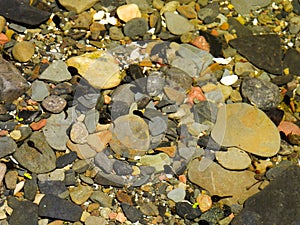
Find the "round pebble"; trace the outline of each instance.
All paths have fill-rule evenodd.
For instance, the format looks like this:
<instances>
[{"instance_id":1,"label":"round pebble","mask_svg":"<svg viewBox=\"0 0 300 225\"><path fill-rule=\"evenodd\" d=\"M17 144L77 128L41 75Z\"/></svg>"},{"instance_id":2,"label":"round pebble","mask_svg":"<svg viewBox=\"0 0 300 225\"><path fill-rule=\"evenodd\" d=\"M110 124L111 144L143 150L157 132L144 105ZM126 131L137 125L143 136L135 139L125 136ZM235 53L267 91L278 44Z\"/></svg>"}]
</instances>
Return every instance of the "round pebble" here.
<instances>
[{"instance_id":1,"label":"round pebble","mask_svg":"<svg viewBox=\"0 0 300 225\"><path fill-rule=\"evenodd\" d=\"M18 61L21 62L25 62L29 61L34 54L34 46L31 42L27 41L23 41L21 42L17 42L19 43L15 44L12 50L13 57Z\"/></svg>"},{"instance_id":2,"label":"round pebble","mask_svg":"<svg viewBox=\"0 0 300 225\"><path fill-rule=\"evenodd\" d=\"M52 96L49 96L42 101L42 106L48 111L54 113L59 113L63 111L67 104L66 100L63 98L59 96L55 95L50 95Z\"/></svg>"}]
</instances>

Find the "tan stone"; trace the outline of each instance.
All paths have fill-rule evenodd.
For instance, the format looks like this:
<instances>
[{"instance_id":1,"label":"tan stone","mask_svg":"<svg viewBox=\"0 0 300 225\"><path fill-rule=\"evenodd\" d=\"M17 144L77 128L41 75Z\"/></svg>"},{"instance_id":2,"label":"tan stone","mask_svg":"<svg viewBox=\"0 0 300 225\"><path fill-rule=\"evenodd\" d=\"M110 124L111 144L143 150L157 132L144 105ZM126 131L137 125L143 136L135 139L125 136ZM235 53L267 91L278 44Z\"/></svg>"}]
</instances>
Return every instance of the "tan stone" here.
<instances>
[{"instance_id":1,"label":"tan stone","mask_svg":"<svg viewBox=\"0 0 300 225\"><path fill-rule=\"evenodd\" d=\"M12 53L14 58L18 61L21 62L25 62L29 61L34 54L34 46L31 42L27 41L24 41L16 43L12 49Z\"/></svg>"},{"instance_id":2,"label":"tan stone","mask_svg":"<svg viewBox=\"0 0 300 225\"><path fill-rule=\"evenodd\" d=\"M238 147L238 148L253 154L264 157L270 157L276 155L280 148L280 137L278 129L275 125L267 116L263 111L255 107L245 103L236 103L234 104L228 104L223 106L219 109L216 122L211 133L212 138L219 144L226 147Z\"/></svg>"},{"instance_id":3,"label":"tan stone","mask_svg":"<svg viewBox=\"0 0 300 225\"><path fill-rule=\"evenodd\" d=\"M226 198L222 199L219 201L229 205L233 204L242 203L246 199L259 191L258 188L259 184L257 184L252 187L250 187L258 181L254 177L255 173L248 171L233 171L227 170L222 167L216 163L212 162L205 170L201 170L201 163L198 159L194 159L189 165L188 176L189 180L194 183L198 185L202 188L206 190L212 195L217 195L222 197L227 196L233 196Z\"/></svg>"},{"instance_id":4,"label":"tan stone","mask_svg":"<svg viewBox=\"0 0 300 225\"><path fill-rule=\"evenodd\" d=\"M192 19L197 18L197 14L194 8L189 5L182 5L177 7L177 11L183 16L189 19Z\"/></svg>"},{"instance_id":5,"label":"tan stone","mask_svg":"<svg viewBox=\"0 0 300 225\"><path fill-rule=\"evenodd\" d=\"M126 4L128 5L123 5L118 7L116 12L120 20L124 20L122 21L126 22L134 18L139 18L141 17L141 13L138 6L135 4Z\"/></svg>"}]
</instances>

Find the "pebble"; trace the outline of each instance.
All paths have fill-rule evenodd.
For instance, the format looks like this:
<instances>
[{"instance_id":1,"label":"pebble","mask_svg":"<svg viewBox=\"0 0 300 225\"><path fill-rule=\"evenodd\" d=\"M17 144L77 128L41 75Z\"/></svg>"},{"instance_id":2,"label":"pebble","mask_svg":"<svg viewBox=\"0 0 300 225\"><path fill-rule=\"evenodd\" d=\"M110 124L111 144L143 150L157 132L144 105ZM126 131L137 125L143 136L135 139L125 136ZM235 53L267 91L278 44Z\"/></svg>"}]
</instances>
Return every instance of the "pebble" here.
<instances>
[{"instance_id":1,"label":"pebble","mask_svg":"<svg viewBox=\"0 0 300 225\"><path fill-rule=\"evenodd\" d=\"M105 193L101 191L93 191L92 195L90 197L91 200L100 204L100 206L105 207L111 208L112 206L113 198L106 193Z\"/></svg>"},{"instance_id":2,"label":"pebble","mask_svg":"<svg viewBox=\"0 0 300 225\"><path fill-rule=\"evenodd\" d=\"M294 74L299 75L300 73L300 65L297 63L300 58L300 53L295 49L292 48L287 50L284 57L283 64L284 68L288 68L290 74Z\"/></svg>"},{"instance_id":3,"label":"pebble","mask_svg":"<svg viewBox=\"0 0 300 225\"><path fill-rule=\"evenodd\" d=\"M250 221L254 224L260 223L271 224L296 224L299 222L299 218L297 209L300 207L298 191L299 189L299 181L300 170L298 166L290 166L284 171L279 176L260 192L252 196L245 201L245 206L240 213L236 216L232 222L233 225L243 224ZM270 217L266 216L271 214L275 216Z\"/></svg>"},{"instance_id":4,"label":"pebble","mask_svg":"<svg viewBox=\"0 0 300 225\"><path fill-rule=\"evenodd\" d=\"M64 109L66 107L67 103L65 99L59 96L55 95L51 95L47 97L42 101L42 106L48 111L54 113L61 113Z\"/></svg>"},{"instance_id":5,"label":"pebble","mask_svg":"<svg viewBox=\"0 0 300 225\"><path fill-rule=\"evenodd\" d=\"M78 14L86 10L91 8L94 4L98 2L98 0L88 0L84 1L78 0L73 1L71 0L59 0L59 3L68 10L71 11L73 11Z\"/></svg>"},{"instance_id":6,"label":"pebble","mask_svg":"<svg viewBox=\"0 0 300 225\"><path fill-rule=\"evenodd\" d=\"M109 35L112 40L118 40L116 41L124 39L124 35L121 29L120 29L117 27L113 26L109 28Z\"/></svg>"},{"instance_id":7,"label":"pebble","mask_svg":"<svg viewBox=\"0 0 300 225\"><path fill-rule=\"evenodd\" d=\"M97 152L99 152L103 151L106 147L107 145L110 141L112 137L112 135L110 131L108 130L104 130L106 131L103 131L91 134L87 136L87 141L88 145L92 148Z\"/></svg>"},{"instance_id":8,"label":"pebble","mask_svg":"<svg viewBox=\"0 0 300 225\"><path fill-rule=\"evenodd\" d=\"M39 77L39 79L44 80L46 80L54 82L59 82L66 81L71 79L71 75L69 71L65 62L61 60L56 60L47 67L42 73Z\"/></svg>"},{"instance_id":9,"label":"pebble","mask_svg":"<svg viewBox=\"0 0 300 225\"><path fill-rule=\"evenodd\" d=\"M125 5L119 6L116 11L117 15L118 15L119 19L125 22L127 22L132 19L135 18L139 18L141 17L141 13L138 6L135 4L127 4Z\"/></svg>"},{"instance_id":10,"label":"pebble","mask_svg":"<svg viewBox=\"0 0 300 225\"><path fill-rule=\"evenodd\" d=\"M251 189L246 189L257 182L254 178L254 173L246 170L244 171L233 171L227 170L222 167L216 163L212 162L204 171L200 170L200 161L198 159L194 159L189 165L188 175L188 179L192 182L198 185L202 188L208 191L211 195L226 196L233 196L219 200L229 205L235 204L246 199L259 191L258 189L258 185L252 187Z\"/></svg>"},{"instance_id":11,"label":"pebble","mask_svg":"<svg viewBox=\"0 0 300 225\"><path fill-rule=\"evenodd\" d=\"M198 207L194 208L193 205L186 201L181 201L183 202L177 202L175 206L176 212L180 217L191 220L197 219L196 218L201 216L202 213L201 212Z\"/></svg>"},{"instance_id":12,"label":"pebble","mask_svg":"<svg viewBox=\"0 0 300 225\"><path fill-rule=\"evenodd\" d=\"M199 204L199 209L202 211L200 212L205 212L211 209L213 204L212 200L210 196L206 194L199 194L196 199L197 203Z\"/></svg>"},{"instance_id":13,"label":"pebble","mask_svg":"<svg viewBox=\"0 0 300 225\"><path fill-rule=\"evenodd\" d=\"M4 88L0 88L0 101L4 101L6 103L10 103L19 97L28 90L29 86L27 82L22 76L19 70L12 64L0 57L0 86Z\"/></svg>"},{"instance_id":14,"label":"pebble","mask_svg":"<svg viewBox=\"0 0 300 225\"><path fill-rule=\"evenodd\" d=\"M5 136L1 136L0 139L0 158L2 158L15 152L17 149L18 148L16 143L15 142L11 137Z\"/></svg>"},{"instance_id":15,"label":"pebble","mask_svg":"<svg viewBox=\"0 0 300 225\"><path fill-rule=\"evenodd\" d=\"M223 146L236 146L243 150L253 154L265 157L270 157L276 154L280 148L280 136L277 128L274 123L270 120L264 112L246 103L236 103L223 106L219 109L216 123L211 133L212 138L219 144Z\"/></svg>"},{"instance_id":16,"label":"pebble","mask_svg":"<svg viewBox=\"0 0 300 225\"><path fill-rule=\"evenodd\" d=\"M95 26L91 26L91 25L93 21L93 17L91 13L89 12L83 12L79 14L74 20L73 28L86 29L90 29L92 32L92 30L94 27Z\"/></svg>"},{"instance_id":17,"label":"pebble","mask_svg":"<svg viewBox=\"0 0 300 225\"><path fill-rule=\"evenodd\" d=\"M107 222L103 217L93 216L89 216L85 221L85 225L96 225L94 224L101 225L106 225L107 223Z\"/></svg>"},{"instance_id":18,"label":"pebble","mask_svg":"<svg viewBox=\"0 0 300 225\"><path fill-rule=\"evenodd\" d=\"M84 123L78 121L73 124L70 131L70 138L74 143L79 144L85 144L87 142L87 138L89 134Z\"/></svg>"},{"instance_id":19,"label":"pebble","mask_svg":"<svg viewBox=\"0 0 300 225\"><path fill-rule=\"evenodd\" d=\"M164 166L166 165L170 165L171 163L171 161L168 155L164 153L158 153L160 154L152 155L146 155L141 157L139 161L142 165L147 166L151 166L155 168L155 172L159 172L164 171Z\"/></svg>"},{"instance_id":20,"label":"pebble","mask_svg":"<svg viewBox=\"0 0 300 225\"><path fill-rule=\"evenodd\" d=\"M35 174L32 174L32 178L25 181L24 188L24 197L29 200L32 201L33 201L36 195L36 194L38 187L37 182L37 178Z\"/></svg>"},{"instance_id":21,"label":"pebble","mask_svg":"<svg viewBox=\"0 0 300 225\"><path fill-rule=\"evenodd\" d=\"M193 7L189 5L181 5L177 7L177 10L179 13L180 14L188 19L193 19L197 18L197 13Z\"/></svg>"},{"instance_id":22,"label":"pebble","mask_svg":"<svg viewBox=\"0 0 300 225\"><path fill-rule=\"evenodd\" d=\"M127 4L136 4L138 6L142 13L149 14L147 13L152 13L153 11L152 7L151 6L147 0L126 0Z\"/></svg>"},{"instance_id":23,"label":"pebble","mask_svg":"<svg viewBox=\"0 0 300 225\"><path fill-rule=\"evenodd\" d=\"M121 203L121 206L124 213L127 218L130 222L134 223L138 221L142 218L143 215L141 211L135 207L127 204L125 203Z\"/></svg>"},{"instance_id":24,"label":"pebble","mask_svg":"<svg viewBox=\"0 0 300 225\"><path fill-rule=\"evenodd\" d=\"M117 175L123 176L130 175L133 171L132 167L129 164L119 160L116 160L113 164L113 168Z\"/></svg>"},{"instance_id":25,"label":"pebble","mask_svg":"<svg viewBox=\"0 0 300 225\"><path fill-rule=\"evenodd\" d=\"M66 144L68 148L72 151L76 152L78 157L78 158L83 159L89 159L95 157L95 155L98 153L87 144L76 144L74 143L70 140L68 140Z\"/></svg>"},{"instance_id":26,"label":"pebble","mask_svg":"<svg viewBox=\"0 0 300 225\"><path fill-rule=\"evenodd\" d=\"M180 188L176 188L174 189L169 192L168 191L167 197L176 203L179 202L183 201L185 198L186 193L184 189Z\"/></svg>"},{"instance_id":27,"label":"pebble","mask_svg":"<svg viewBox=\"0 0 300 225\"><path fill-rule=\"evenodd\" d=\"M200 19L206 24L208 24L214 22L215 19L219 13L219 6L217 2L213 2L202 8L197 12L199 19Z\"/></svg>"},{"instance_id":28,"label":"pebble","mask_svg":"<svg viewBox=\"0 0 300 225\"><path fill-rule=\"evenodd\" d=\"M166 21L167 27L170 32L175 35L181 35L188 32L192 31L194 28L193 24L192 24L184 17L180 15L176 14L172 12L165 12L164 14Z\"/></svg>"},{"instance_id":29,"label":"pebble","mask_svg":"<svg viewBox=\"0 0 300 225\"><path fill-rule=\"evenodd\" d=\"M9 220L9 224L14 224L19 225L23 224L34 225L38 224L38 206L30 201L27 200L19 201L13 197L12 197L8 200L8 204L13 210L12 214L10 216Z\"/></svg>"},{"instance_id":30,"label":"pebble","mask_svg":"<svg viewBox=\"0 0 300 225\"><path fill-rule=\"evenodd\" d=\"M2 163L0 163L0 182L2 182L5 176L6 171L7 169L6 164Z\"/></svg>"},{"instance_id":31,"label":"pebble","mask_svg":"<svg viewBox=\"0 0 300 225\"><path fill-rule=\"evenodd\" d=\"M119 70L119 66L115 59L110 54L100 50L94 52L72 57L67 60L67 65L74 67L79 71L77 72L88 81L90 85L95 88L102 89L107 89L112 88L120 84L121 80L120 72Z\"/></svg>"},{"instance_id":32,"label":"pebble","mask_svg":"<svg viewBox=\"0 0 300 225\"><path fill-rule=\"evenodd\" d=\"M218 162L221 165L225 168L231 170L243 170L248 168L251 164L251 159L246 152L243 151L237 148L228 148L228 151L217 151L215 155Z\"/></svg>"},{"instance_id":33,"label":"pebble","mask_svg":"<svg viewBox=\"0 0 300 225\"><path fill-rule=\"evenodd\" d=\"M0 16L0 31L2 32L6 24L6 19L2 16Z\"/></svg>"},{"instance_id":34,"label":"pebble","mask_svg":"<svg viewBox=\"0 0 300 225\"><path fill-rule=\"evenodd\" d=\"M132 158L136 156L143 156L149 148L150 142L150 138L148 126L144 121L144 120L137 116L133 115L127 115L118 117L114 122L114 126L111 129L112 134L112 138L110 142L110 146L113 151L117 154L121 156Z\"/></svg>"},{"instance_id":35,"label":"pebble","mask_svg":"<svg viewBox=\"0 0 300 225\"><path fill-rule=\"evenodd\" d=\"M80 205L87 201L91 195L92 195L93 191L92 187L88 186L79 185L76 187L71 187L69 190L70 197L73 202L78 205Z\"/></svg>"},{"instance_id":36,"label":"pebble","mask_svg":"<svg viewBox=\"0 0 300 225\"><path fill-rule=\"evenodd\" d=\"M16 43L12 49L12 53L14 58L18 61L21 62L25 62L29 61L34 54L34 46L31 42L27 41L24 41Z\"/></svg>"},{"instance_id":37,"label":"pebble","mask_svg":"<svg viewBox=\"0 0 300 225\"><path fill-rule=\"evenodd\" d=\"M37 132L33 132L29 139L26 140L17 150L13 155L16 160L24 167L30 171L36 173L45 173L55 169L56 163L56 158L54 152L50 146L48 144L43 133Z\"/></svg>"},{"instance_id":38,"label":"pebble","mask_svg":"<svg viewBox=\"0 0 300 225\"><path fill-rule=\"evenodd\" d=\"M280 94L278 86L277 86L271 82L263 80L256 78L247 78L245 79L244 79L241 86L241 90L243 97L259 108L264 110L272 108L276 108L279 105L280 101Z\"/></svg>"},{"instance_id":39,"label":"pebble","mask_svg":"<svg viewBox=\"0 0 300 225\"><path fill-rule=\"evenodd\" d=\"M144 215L149 216L158 216L159 214L159 210L157 204L156 206L154 202L147 202L149 203L145 203L141 205L140 206L140 210Z\"/></svg>"},{"instance_id":40,"label":"pebble","mask_svg":"<svg viewBox=\"0 0 300 225\"><path fill-rule=\"evenodd\" d=\"M7 188L12 190L16 188L17 181L18 177L18 172L14 170L12 170L8 171L5 175L5 183Z\"/></svg>"},{"instance_id":41,"label":"pebble","mask_svg":"<svg viewBox=\"0 0 300 225\"><path fill-rule=\"evenodd\" d=\"M143 18L133 18L126 23L124 27L124 34L132 39L134 39L139 36L143 36L148 30L149 29L147 21Z\"/></svg>"},{"instance_id":42,"label":"pebble","mask_svg":"<svg viewBox=\"0 0 300 225\"><path fill-rule=\"evenodd\" d=\"M54 195L45 195L42 199L39 204L38 210L38 214L39 216L48 218L57 219L75 222L75 221L79 221L83 211L81 207L64 199L62 199Z\"/></svg>"},{"instance_id":43,"label":"pebble","mask_svg":"<svg viewBox=\"0 0 300 225\"><path fill-rule=\"evenodd\" d=\"M50 94L48 85L42 81L36 80L31 84L31 91L32 91L31 95L31 99L35 101L42 101Z\"/></svg>"},{"instance_id":44,"label":"pebble","mask_svg":"<svg viewBox=\"0 0 300 225\"><path fill-rule=\"evenodd\" d=\"M49 194L53 195L58 196L62 194L67 191L67 189L64 181L56 180L50 180L40 181L39 179L38 185L40 192L44 194Z\"/></svg>"},{"instance_id":45,"label":"pebble","mask_svg":"<svg viewBox=\"0 0 300 225\"><path fill-rule=\"evenodd\" d=\"M239 52L243 56L249 60L252 64L272 74L278 75L282 75L282 52L280 42L280 37L276 34L266 34L264 35L249 35L251 36L237 38L230 41L229 40L229 44Z\"/></svg>"},{"instance_id":46,"label":"pebble","mask_svg":"<svg viewBox=\"0 0 300 225\"><path fill-rule=\"evenodd\" d=\"M66 150L66 144L68 140L67 130L70 126L72 122L72 117L69 115L72 115L71 110L67 110L69 116L66 119L64 111L58 114L52 114L50 118L47 119L47 123L45 127L42 129L46 139L49 145L53 148L57 150Z\"/></svg>"}]
</instances>

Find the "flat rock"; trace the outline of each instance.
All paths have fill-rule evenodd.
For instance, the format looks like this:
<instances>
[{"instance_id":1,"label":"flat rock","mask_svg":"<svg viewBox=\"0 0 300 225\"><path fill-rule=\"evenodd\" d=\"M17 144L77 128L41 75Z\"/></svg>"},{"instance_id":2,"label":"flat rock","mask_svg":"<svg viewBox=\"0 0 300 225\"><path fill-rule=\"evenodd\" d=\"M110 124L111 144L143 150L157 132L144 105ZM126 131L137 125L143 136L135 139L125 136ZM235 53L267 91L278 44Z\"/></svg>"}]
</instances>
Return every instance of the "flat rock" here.
<instances>
[{"instance_id":1,"label":"flat rock","mask_svg":"<svg viewBox=\"0 0 300 225\"><path fill-rule=\"evenodd\" d=\"M233 196L231 197L222 199L221 201L229 205L238 203L238 201L242 201L246 199L257 192L258 192L258 185L254 186L248 190L246 189L258 181L254 177L255 173L248 171L230 171L225 169L216 163L212 162L204 171L200 168L200 162L198 159L194 159L189 165L188 176L189 180L194 183L198 185L202 188L208 191L211 195L226 196Z\"/></svg>"},{"instance_id":2,"label":"flat rock","mask_svg":"<svg viewBox=\"0 0 300 225\"><path fill-rule=\"evenodd\" d=\"M39 181L38 183L39 191L44 194L50 194L58 196L64 192L68 191L67 186L66 188L65 183L64 181L56 180L47 180L43 181Z\"/></svg>"},{"instance_id":3,"label":"flat rock","mask_svg":"<svg viewBox=\"0 0 300 225\"><path fill-rule=\"evenodd\" d=\"M66 200L60 198L54 195L45 195L42 199L39 204L38 212L39 216L48 218L57 219L76 222L74 221L79 221L83 211L83 209L79 206Z\"/></svg>"},{"instance_id":4,"label":"flat rock","mask_svg":"<svg viewBox=\"0 0 300 225\"><path fill-rule=\"evenodd\" d=\"M72 120L71 111L67 111L69 112L68 115L69 115L66 119L66 116L64 112L62 112L58 114L52 114L50 118L47 119L47 123L45 127L42 129L48 143L51 147L57 150L66 150L66 144L68 140L67 130L70 126L72 122Z\"/></svg>"},{"instance_id":5,"label":"flat rock","mask_svg":"<svg viewBox=\"0 0 300 225\"><path fill-rule=\"evenodd\" d=\"M270 157L276 155L280 148L280 137L278 129L275 125L267 116L263 111L248 104L243 103L226 104L220 108L217 115L217 120L211 133L212 138L221 146L230 147L234 146L253 154L264 157Z\"/></svg>"},{"instance_id":6,"label":"flat rock","mask_svg":"<svg viewBox=\"0 0 300 225\"><path fill-rule=\"evenodd\" d=\"M40 10L34 7L29 5L27 2L16 0L4 0L0 1L0 15L1 15L8 19L18 23L30 25L35 26L40 24L45 21L50 17L51 13L46 11Z\"/></svg>"},{"instance_id":7,"label":"flat rock","mask_svg":"<svg viewBox=\"0 0 300 225\"><path fill-rule=\"evenodd\" d=\"M248 168L251 164L251 159L246 152L237 148L228 148L228 151L217 151L215 154L217 160L219 164L223 166L225 168L231 170L242 170Z\"/></svg>"},{"instance_id":8,"label":"flat rock","mask_svg":"<svg viewBox=\"0 0 300 225\"><path fill-rule=\"evenodd\" d=\"M87 144L78 144L74 143L70 140L68 140L67 143L67 147L72 151L76 152L78 157L78 158L83 159L87 159L95 157L95 155L98 153Z\"/></svg>"},{"instance_id":9,"label":"flat rock","mask_svg":"<svg viewBox=\"0 0 300 225\"><path fill-rule=\"evenodd\" d=\"M280 101L280 91L277 85L273 84L272 82L256 78L247 78L243 80L241 87L241 92L244 98L245 98L258 108L266 110L267 109L275 108L279 105Z\"/></svg>"},{"instance_id":10,"label":"flat rock","mask_svg":"<svg viewBox=\"0 0 300 225\"><path fill-rule=\"evenodd\" d=\"M35 80L31 85L31 91L32 91L31 95L31 99L35 101L41 101L47 97L50 94L48 85L44 82L43 81Z\"/></svg>"},{"instance_id":11,"label":"flat rock","mask_svg":"<svg viewBox=\"0 0 300 225\"><path fill-rule=\"evenodd\" d=\"M126 116L121 116L117 118L114 122L114 126L112 126L111 130L112 134L112 138L110 142L110 146L115 153L122 156L132 158L136 156L140 156L144 155L149 148L150 144L150 136L148 126L145 121L141 118L137 116L133 115L124 115Z\"/></svg>"},{"instance_id":12,"label":"flat rock","mask_svg":"<svg viewBox=\"0 0 300 225\"><path fill-rule=\"evenodd\" d=\"M193 30L194 28L193 24L189 22L186 18L180 15L170 12L165 12L164 15L166 19L166 22L168 30L173 34L177 35L181 35L188 32Z\"/></svg>"},{"instance_id":13,"label":"flat rock","mask_svg":"<svg viewBox=\"0 0 300 225\"><path fill-rule=\"evenodd\" d=\"M67 104L67 101L63 98L59 96L55 95L51 95L47 97L42 101L42 106L48 111L54 113L61 113L63 111Z\"/></svg>"},{"instance_id":14,"label":"flat rock","mask_svg":"<svg viewBox=\"0 0 300 225\"><path fill-rule=\"evenodd\" d=\"M171 161L168 155L164 153L158 153L160 154L152 155L146 155L142 157L141 156L140 162L142 165L147 166L151 166L155 168L155 172L159 172L164 171L164 165L170 165Z\"/></svg>"},{"instance_id":15,"label":"flat rock","mask_svg":"<svg viewBox=\"0 0 300 225\"><path fill-rule=\"evenodd\" d=\"M143 215L141 211L135 207L127 204L126 203L122 203L121 206L124 213L128 220L134 223L138 221L138 220L142 218Z\"/></svg>"},{"instance_id":16,"label":"flat rock","mask_svg":"<svg viewBox=\"0 0 300 225\"><path fill-rule=\"evenodd\" d=\"M15 152L17 148L17 145L14 140L10 137L6 136L2 136L1 138L0 136L0 158L2 158L6 156Z\"/></svg>"},{"instance_id":17,"label":"flat rock","mask_svg":"<svg viewBox=\"0 0 300 225\"><path fill-rule=\"evenodd\" d=\"M271 2L271 0L255 0L251 1L243 0L232 0L231 4L235 7L234 8L238 13L243 15L250 14L250 13L252 10L256 10L266 6L270 4Z\"/></svg>"},{"instance_id":18,"label":"flat rock","mask_svg":"<svg viewBox=\"0 0 300 225\"><path fill-rule=\"evenodd\" d=\"M300 176L300 166L291 166L279 175L279 176L260 192L254 195L245 201L245 205L241 212L236 216L232 222L232 225L249 224L295 224L295 225L300 223L300 196L299 192Z\"/></svg>"},{"instance_id":19,"label":"flat rock","mask_svg":"<svg viewBox=\"0 0 300 225\"><path fill-rule=\"evenodd\" d=\"M84 0L86 1L78 0L59 0L59 3L67 9L67 10L76 12L78 14L90 8L96 3L100 0Z\"/></svg>"},{"instance_id":20,"label":"flat rock","mask_svg":"<svg viewBox=\"0 0 300 225\"><path fill-rule=\"evenodd\" d=\"M20 225L26 224L30 225L34 225L38 224L38 206L30 201L26 200L22 201L18 201L18 200L14 198L10 198L8 201L9 206L13 208L13 212L12 213L9 220L9 224Z\"/></svg>"},{"instance_id":21,"label":"flat rock","mask_svg":"<svg viewBox=\"0 0 300 225\"><path fill-rule=\"evenodd\" d=\"M78 185L77 187L73 187L69 189L70 196L72 201L78 205L80 205L87 201L92 194L93 193L93 189L89 186Z\"/></svg>"},{"instance_id":22,"label":"flat rock","mask_svg":"<svg viewBox=\"0 0 300 225\"><path fill-rule=\"evenodd\" d=\"M229 44L239 52L243 56L252 63L259 68L276 75L282 75L282 61L281 63L282 56L282 52L281 48L280 37L276 34L266 34L264 35L254 35L246 36L234 39L230 41L229 40Z\"/></svg>"},{"instance_id":23,"label":"flat rock","mask_svg":"<svg viewBox=\"0 0 300 225\"><path fill-rule=\"evenodd\" d=\"M29 86L26 80L22 76L19 70L13 65L7 61L0 57L0 101L3 101L7 103L10 103L19 97L28 90ZM2 0L0 4L4 3L2 2Z\"/></svg>"},{"instance_id":24,"label":"flat rock","mask_svg":"<svg viewBox=\"0 0 300 225\"><path fill-rule=\"evenodd\" d=\"M70 133L70 139L75 143L79 144L83 144L87 142L87 138L89 134L84 123L77 121L79 122L74 123L71 128Z\"/></svg>"},{"instance_id":25,"label":"flat rock","mask_svg":"<svg viewBox=\"0 0 300 225\"><path fill-rule=\"evenodd\" d=\"M6 171L7 169L6 164L2 163L0 163L0 182L2 182L5 176Z\"/></svg>"},{"instance_id":26,"label":"flat rock","mask_svg":"<svg viewBox=\"0 0 300 225\"><path fill-rule=\"evenodd\" d=\"M101 50L90 53L86 53L80 56L76 56L68 59L66 64L69 66L75 67L80 75L84 77L94 88L102 89L106 89L114 87L120 84L121 80L120 72L118 63L116 61L113 56Z\"/></svg>"},{"instance_id":27,"label":"flat rock","mask_svg":"<svg viewBox=\"0 0 300 225\"><path fill-rule=\"evenodd\" d=\"M60 82L64 81L69 80L71 79L71 75L67 68L67 66L65 62L61 60L56 60L58 61L55 61L46 68L39 77L39 79L46 80L54 82Z\"/></svg>"},{"instance_id":28,"label":"flat rock","mask_svg":"<svg viewBox=\"0 0 300 225\"><path fill-rule=\"evenodd\" d=\"M180 202L184 200L186 194L184 189L182 188L176 188L174 189L169 192L168 191L167 197L175 202Z\"/></svg>"},{"instance_id":29,"label":"flat rock","mask_svg":"<svg viewBox=\"0 0 300 225\"><path fill-rule=\"evenodd\" d=\"M55 169L56 163L56 159L55 154L51 147L50 147L46 141L45 136L40 132L33 132L29 139L26 140L17 150L13 155L16 160L24 167L30 171L36 173L45 173Z\"/></svg>"},{"instance_id":30,"label":"flat rock","mask_svg":"<svg viewBox=\"0 0 300 225\"><path fill-rule=\"evenodd\" d=\"M105 207L110 207L108 208L112 207L113 198L106 193L105 193L101 191L94 191L90 197L91 200L98 203L102 206Z\"/></svg>"}]
</instances>

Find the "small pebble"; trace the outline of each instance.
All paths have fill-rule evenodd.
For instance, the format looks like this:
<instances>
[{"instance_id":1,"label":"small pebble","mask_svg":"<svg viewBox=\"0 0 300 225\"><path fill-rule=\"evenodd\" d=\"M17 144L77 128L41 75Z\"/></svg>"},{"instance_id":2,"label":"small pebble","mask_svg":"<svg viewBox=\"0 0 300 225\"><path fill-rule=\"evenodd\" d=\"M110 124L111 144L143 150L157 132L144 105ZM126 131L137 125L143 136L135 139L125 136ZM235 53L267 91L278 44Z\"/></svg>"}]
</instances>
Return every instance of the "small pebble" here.
<instances>
[{"instance_id":1,"label":"small pebble","mask_svg":"<svg viewBox=\"0 0 300 225\"><path fill-rule=\"evenodd\" d=\"M48 111L54 113L59 113L63 111L67 104L66 100L59 96L55 95L50 95L52 96L49 96L42 101L42 106Z\"/></svg>"}]
</instances>

